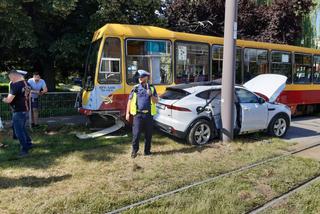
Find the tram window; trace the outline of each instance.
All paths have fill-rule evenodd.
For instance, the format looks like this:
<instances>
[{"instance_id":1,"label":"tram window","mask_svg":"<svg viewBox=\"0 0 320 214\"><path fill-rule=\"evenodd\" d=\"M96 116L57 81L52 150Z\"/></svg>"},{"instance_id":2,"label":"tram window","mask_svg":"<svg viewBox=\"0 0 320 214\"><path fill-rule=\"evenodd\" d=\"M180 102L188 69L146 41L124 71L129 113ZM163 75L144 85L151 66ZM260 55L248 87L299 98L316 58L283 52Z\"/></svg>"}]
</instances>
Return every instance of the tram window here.
<instances>
[{"instance_id":1,"label":"tram window","mask_svg":"<svg viewBox=\"0 0 320 214\"><path fill-rule=\"evenodd\" d=\"M88 55L86 64L85 79L85 84L84 86L86 90L93 90L95 73L97 64L97 60L99 49L101 43L101 39L99 39L91 44Z\"/></svg>"},{"instance_id":2,"label":"tram window","mask_svg":"<svg viewBox=\"0 0 320 214\"><path fill-rule=\"evenodd\" d=\"M287 80L287 84L291 84L292 82L292 60L291 53L287 52L272 51L271 56L271 73L284 75L288 78Z\"/></svg>"},{"instance_id":3,"label":"tram window","mask_svg":"<svg viewBox=\"0 0 320 214\"><path fill-rule=\"evenodd\" d=\"M212 80L214 80L221 79L222 77L223 57L223 46L219 45L213 45L212 50ZM236 52L236 82L237 84L241 84L242 82L241 62L242 58L242 49L239 47L237 47Z\"/></svg>"},{"instance_id":4,"label":"tram window","mask_svg":"<svg viewBox=\"0 0 320 214\"><path fill-rule=\"evenodd\" d=\"M312 68L312 57L311 55L299 54L295 54L295 58L294 75L294 80L293 78L294 83L307 84L311 82Z\"/></svg>"},{"instance_id":5,"label":"tram window","mask_svg":"<svg viewBox=\"0 0 320 214\"><path fill-rule=\"evenodd\" d=\"M175 83L179 83L200 82L209 80L209 45L201 43L197 43L177 42L175 46L176 58L176 70Z\"/></svg>"},{"instance_id":6,"label":"tram window","mask_svg":"<svg viewBox=\"0 0 320 214\"><path fill-rule=\"evenodd\" d=\"M172 65L171 42L163 40L135 40L131 39L127 41L127 46L126 61L127 67L126 76L128 84L138 84L138 75L137 71L142 69L148 71L151 75L150 79L151 79L152 84L172 84Z\"/></svg>"},{"instance_id":7,"label":"tram window","mask_svg":"<svg viewBox=\"0 0 320 214\"><path fill-rule=\"evenodd\" d=\"M98 77L98 80L100 84L117 84L121 83L121 44L120 39L116 38L106 38L103 49L102 54L101 60L100 69Z\"/></svg>"},{"instance_id":8,"label":"tram window","mask_svg":"<svg viewBox=\"0 0 320 214\"><path fill-rule=\"evenodd\" d=\"M246 48L244 51L244 82L246 82L258 75L268 73L268 52L267 50L259 49L252 49Z\"/></svg>"},{"instance_id":9,"label":"tram window","mask_svg":"<svg viewBox=\"0 0 320 214\"><path fill-rule=\"evenodd\" d=\"M314 56L314 60L313 67L314 67L313 72L314 70L313 77L313 83L317 83L318 85L320 82L320 56L318 55L319 56Z\"/></svg>"}]
</instances>

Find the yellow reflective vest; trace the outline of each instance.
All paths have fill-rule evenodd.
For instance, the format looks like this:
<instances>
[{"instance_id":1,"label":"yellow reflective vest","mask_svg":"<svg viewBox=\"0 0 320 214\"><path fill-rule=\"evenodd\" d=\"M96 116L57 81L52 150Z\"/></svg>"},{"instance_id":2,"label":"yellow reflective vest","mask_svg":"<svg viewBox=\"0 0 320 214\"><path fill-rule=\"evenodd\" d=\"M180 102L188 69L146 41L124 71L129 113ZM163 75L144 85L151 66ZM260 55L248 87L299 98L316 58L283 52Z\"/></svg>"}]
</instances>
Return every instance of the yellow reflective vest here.
<instances>
[{"instance_id":1,"label":"yellow reflective vest","mask_svg":"<svg viewBox=\"0 0 320 214\"><path fill-rule=\"evenodd\" d=\"M133 94L130 104L130 114L134 116L136 115L138 110L137 109L137 94L135 90L133 90ZM151 98L150 97L151 105L151 115L153 116L157 114L156 107L156 103L153 102ZM152 93L153 94L155 90L153 86L150 86L150 89ZM135 87L137 87L136 85Z\"/></svg>"}]
</instances>

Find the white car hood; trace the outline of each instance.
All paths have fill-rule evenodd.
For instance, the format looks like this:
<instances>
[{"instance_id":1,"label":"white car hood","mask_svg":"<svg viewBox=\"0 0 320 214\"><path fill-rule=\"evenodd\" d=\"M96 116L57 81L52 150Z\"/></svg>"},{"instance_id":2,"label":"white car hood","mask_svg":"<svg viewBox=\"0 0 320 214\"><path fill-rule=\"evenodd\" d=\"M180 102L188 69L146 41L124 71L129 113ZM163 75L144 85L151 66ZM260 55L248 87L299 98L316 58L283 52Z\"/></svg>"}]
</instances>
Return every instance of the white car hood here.
<instances>
[{"instance_id":1,"label":"white car hood","mask_svg":"<svg viewBox=\"0 0 320 214\"><path fill-rule=\"evenodd\" d=\"M274 102L285 88L286 86L287 77L282 75L276 74L263 74L257 76L244 84L243 86L249 90L253 92L258 93L263 95L269 99L269 102Z\"/></svg>"}]
</instances>

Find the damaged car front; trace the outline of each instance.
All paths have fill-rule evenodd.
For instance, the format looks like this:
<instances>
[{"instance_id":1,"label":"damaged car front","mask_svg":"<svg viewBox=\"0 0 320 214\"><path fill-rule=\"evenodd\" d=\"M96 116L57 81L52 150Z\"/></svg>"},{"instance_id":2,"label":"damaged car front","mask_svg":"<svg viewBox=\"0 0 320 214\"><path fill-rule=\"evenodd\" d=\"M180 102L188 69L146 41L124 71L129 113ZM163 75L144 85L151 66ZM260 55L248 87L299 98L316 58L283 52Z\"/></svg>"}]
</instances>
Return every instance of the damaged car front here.
<instances>
[{"instance_id":1,"label":"damaged car front","mask_svg":"<svg viewBox=\"0 0 320 214\"><path fill-rule=\"evenodd\" d=\"M221 117L221 86L214 83L206 82L195 84L185 84L167 88L167 90L160 100L158 106L159 113L155 118L155 124L162 130L177 137L186 139L188 143L201 145L207 143L213 138L219 136L222 128ZM286 77L281 75L273 74L263 74L254 78L242 86L236 86L235 90L234 119L235 134L243 134L261 131L268 131L272 136L283 137L286 133L290 125L291 115L290 109L285 105L277 103L276 100L285 87Z\"/></svg>"}]
</instances>

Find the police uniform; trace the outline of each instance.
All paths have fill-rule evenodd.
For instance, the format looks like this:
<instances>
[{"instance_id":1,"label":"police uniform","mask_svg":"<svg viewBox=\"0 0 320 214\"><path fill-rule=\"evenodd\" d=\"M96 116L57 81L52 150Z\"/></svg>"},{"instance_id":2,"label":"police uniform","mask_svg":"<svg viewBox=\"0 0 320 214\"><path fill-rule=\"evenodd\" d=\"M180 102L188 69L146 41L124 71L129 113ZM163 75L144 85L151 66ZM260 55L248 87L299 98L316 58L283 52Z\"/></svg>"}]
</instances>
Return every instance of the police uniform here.
<instances>
[{"instance_id":1,"label":"police uniform","mask_svg":"<svg viewBox=\"0 0 320 214\"><path fill-rule=\"evenodd\" d=\"M133 89L129 97L130 101L130 114L133 115L133 126L132 130L133 134L132 147L132 153L135 154L139 151L139 141L141 133L144 131L145 137L145 142L144 155L151 155L151 145L153 126L153 117L156 113L156 105L151 99L147 91L149 87L153 96L157 97L157 93L153 85L146 84L137 84Z\"/></svg>"}]
</instances>

